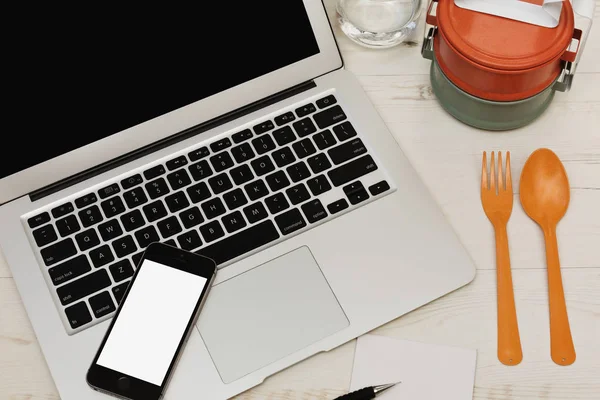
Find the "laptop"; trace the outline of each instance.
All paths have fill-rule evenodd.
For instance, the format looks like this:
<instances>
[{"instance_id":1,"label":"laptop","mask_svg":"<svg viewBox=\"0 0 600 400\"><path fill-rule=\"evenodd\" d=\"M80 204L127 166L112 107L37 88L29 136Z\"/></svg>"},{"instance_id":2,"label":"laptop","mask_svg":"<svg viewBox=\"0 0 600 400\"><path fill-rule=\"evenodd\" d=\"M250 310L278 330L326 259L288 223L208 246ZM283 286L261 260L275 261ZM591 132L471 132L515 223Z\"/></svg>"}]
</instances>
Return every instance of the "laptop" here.
<instances>
[{"instance_id":1,"label":"laptop","mask_svg":"<svg viewBox=\"0 0 600 400\"><path fill-rule=\"evenodd\" d=\"M3 160L0 175L0 244L62 400L105 399L86 384L85 374L146 246L158 240L213 258L220 267L213 288L167 390L166 399L193 398L226 399L254 387L272 375L319 352L328 351L472 281L475 271L473 262L355 78L345 70L323 4L316 0L288 0L283 8L275 2L240 2L226 9L206 11L200 19L193 10L161 11L160 18L130 15L117 10L94 10L95 19L72 19L59 10L23 21L36 41L21 43L11 66L14 80L19 82L21 130L4 136L3 148L14 156Z\"/></svg>"}]
</instances>

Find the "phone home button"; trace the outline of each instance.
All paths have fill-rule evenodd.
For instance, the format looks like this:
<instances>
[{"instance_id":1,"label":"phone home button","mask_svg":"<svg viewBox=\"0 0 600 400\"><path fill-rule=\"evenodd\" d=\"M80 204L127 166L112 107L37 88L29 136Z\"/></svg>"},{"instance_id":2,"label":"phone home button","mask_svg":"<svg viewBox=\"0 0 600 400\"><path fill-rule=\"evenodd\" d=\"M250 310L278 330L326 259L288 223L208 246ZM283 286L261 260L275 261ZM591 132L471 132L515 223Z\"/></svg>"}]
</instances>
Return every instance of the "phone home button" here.
<instances>
[{"instance_id":1,"label":"phone home button","mask_svg":"<svg viewBox=\"0 0 600 400\"><path fill-rule=\"evenodd\" d=\"M130 382L128 378L126 377L122 377L118 379L118 385L119 389L126 390L130 388Z\"/></svg>"}]
</instances>

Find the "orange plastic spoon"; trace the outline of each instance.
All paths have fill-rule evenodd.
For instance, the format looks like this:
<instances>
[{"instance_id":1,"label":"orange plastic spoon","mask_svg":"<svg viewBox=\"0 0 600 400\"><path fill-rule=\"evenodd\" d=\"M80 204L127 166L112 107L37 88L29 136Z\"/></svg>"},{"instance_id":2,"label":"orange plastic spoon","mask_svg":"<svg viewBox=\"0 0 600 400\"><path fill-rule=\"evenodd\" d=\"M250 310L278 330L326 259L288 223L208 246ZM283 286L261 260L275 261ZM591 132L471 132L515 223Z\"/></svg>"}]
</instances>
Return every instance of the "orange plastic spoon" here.
<instances>
[{"instance_id":1,"label":"orange plastic spoon","mask_svg":"<svg viewBox=\"0 0 600 400\"><path fill-rule=\"evenodd\" d=\"M548 280L551 347L551 358L558 365L570 365L575 361L576 356L569 323L563 288L556 235L556 226L566 212L570 201L570 191L568 179L563 165L555 153L548 149L539 149L532 153L523 168L520 181L520 199L524 210L542 229L545 237Z\"/></svg>"}]
</instances>

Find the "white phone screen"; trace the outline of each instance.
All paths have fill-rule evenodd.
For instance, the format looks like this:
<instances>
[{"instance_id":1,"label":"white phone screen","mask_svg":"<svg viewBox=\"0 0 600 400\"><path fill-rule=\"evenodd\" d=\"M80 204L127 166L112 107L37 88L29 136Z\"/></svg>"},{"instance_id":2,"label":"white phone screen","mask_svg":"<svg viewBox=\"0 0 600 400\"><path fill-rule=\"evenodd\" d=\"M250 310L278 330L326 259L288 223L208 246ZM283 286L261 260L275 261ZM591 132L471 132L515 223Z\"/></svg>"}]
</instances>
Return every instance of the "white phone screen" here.
<instances>
[{"instance_id":1,"label":"white phone screen","mask_svg":"<svg viewBox=\"0 0 600 400\"><path fill-rule=\"evenodd\" d=\"M105 367L159 386L163 381L197 303L207 282L206 278L149 260L144 260L137 276L98 359L97 364Z\"/></svg>"}]
</instances>

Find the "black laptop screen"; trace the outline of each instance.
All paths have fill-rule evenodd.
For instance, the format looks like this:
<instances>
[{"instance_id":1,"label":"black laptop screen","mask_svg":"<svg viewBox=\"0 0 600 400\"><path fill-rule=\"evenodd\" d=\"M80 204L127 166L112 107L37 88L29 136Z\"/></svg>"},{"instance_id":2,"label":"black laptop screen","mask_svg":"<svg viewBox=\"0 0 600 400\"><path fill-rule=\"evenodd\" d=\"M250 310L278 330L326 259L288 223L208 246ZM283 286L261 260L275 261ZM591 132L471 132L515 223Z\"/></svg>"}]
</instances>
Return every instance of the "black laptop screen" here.
<instances>
[{"instance_id":1,"label":"black laptop screen","mask_svg":"<svg viewBox=\"0 0 600 400\"><path fill-rule=\"evenodd\" d=\"M15 32L14 40L3 52L3 63L10 70L3 76L17 86L13 94L4 93L5 97L17 110L14 116L19 121L8 131L3 127L2 139L19 153L2 158L0 172L2 178L113 134L316 54L319 50L302 0L285 0L285 2L250 1L194 3L194 8L178 10L176 15L171 11L160 16L142 17L132 20L132 15L122 15L116 7L104 17L95 14L92 20L74 11L67 13L55 11L50 15L23 13L21 19L16 15L21 32Z\"/></svg>"}]
</instances>

